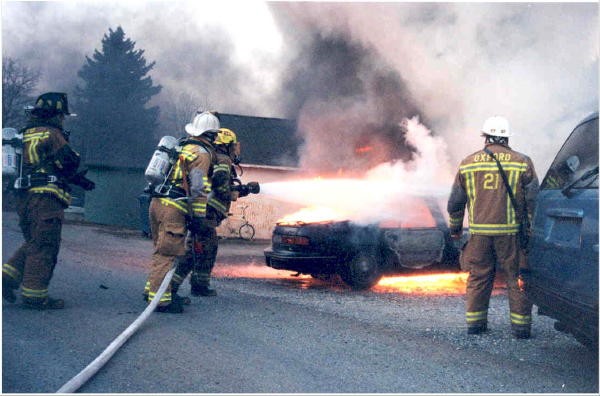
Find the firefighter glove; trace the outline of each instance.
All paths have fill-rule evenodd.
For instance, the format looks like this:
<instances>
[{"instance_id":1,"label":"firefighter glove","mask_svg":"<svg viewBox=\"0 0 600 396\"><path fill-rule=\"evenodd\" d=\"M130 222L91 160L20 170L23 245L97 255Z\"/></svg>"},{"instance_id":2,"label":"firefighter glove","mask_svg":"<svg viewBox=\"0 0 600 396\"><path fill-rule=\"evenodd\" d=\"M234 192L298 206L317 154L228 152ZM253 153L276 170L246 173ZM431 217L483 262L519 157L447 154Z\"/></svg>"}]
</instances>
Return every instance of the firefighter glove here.
<instances>
[{"instance_id":1,"label":"firefighter glove","mask_svg":"<svg viewBox=\"0 0 600 396\"><path fill-rule=\"evenodd\" d=\"M72 177L69 180L70 183L76 185L80 186L82 188L87 191L92 191L95 187L95 183L91 180L84 176L87 172L87 170L83 170L83 171L77 173Z\"/></svg>"}]
</instances>

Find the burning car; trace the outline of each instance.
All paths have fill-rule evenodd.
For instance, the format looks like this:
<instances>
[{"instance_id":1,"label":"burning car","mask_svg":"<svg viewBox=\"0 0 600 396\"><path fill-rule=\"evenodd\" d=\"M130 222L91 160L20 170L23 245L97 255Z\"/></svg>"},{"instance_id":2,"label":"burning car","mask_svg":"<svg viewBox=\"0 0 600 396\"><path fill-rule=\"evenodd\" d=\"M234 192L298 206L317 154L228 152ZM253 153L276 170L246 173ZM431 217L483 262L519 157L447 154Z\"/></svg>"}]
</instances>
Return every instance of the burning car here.
<instances>
[{"instance_id":1,"label":"burning car","mask_svg":"<svg viewBox=\"0 0 600 396\"><path fill-rule=\"evenodd\" d=\"M319 278L338 274L345 283L358 290L371 288L385 275L397 274L428 267L458 271L459 246L463 244L452 242L439 200L433 199L421 199L415 214L416 222L392 222L386 221L365 225L345 220L322 220L318 221L284 220L277 223L272 234L272 246L265 250L266 265L275 269L289 270ZM465 232L464 241L469 236Z\"/></svg>"}]
</instances>

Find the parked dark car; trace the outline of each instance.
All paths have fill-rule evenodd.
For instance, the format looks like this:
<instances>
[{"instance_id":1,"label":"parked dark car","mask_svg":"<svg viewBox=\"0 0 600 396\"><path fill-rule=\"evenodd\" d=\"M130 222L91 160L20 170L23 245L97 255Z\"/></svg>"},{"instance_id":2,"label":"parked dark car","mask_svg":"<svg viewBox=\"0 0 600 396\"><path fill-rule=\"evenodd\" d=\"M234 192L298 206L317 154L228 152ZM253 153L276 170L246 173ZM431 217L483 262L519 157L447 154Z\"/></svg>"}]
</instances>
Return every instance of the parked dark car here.
<instances>
[{"instance_id":1,"label":"parked dark car","mask_svg":"<svg viewBox=\"0 0 600 396\"><path fill-rule=\"evenodd\" d=\"M532 242L529 257L531 279L527 287L527 293L534 304L538 306L538 314L556 318L555 329L570 333L581 343L594 349L598 348L598 273L599 269L598 196L598 112L578 123L556 156L541 184L532 231Z\"/></svg>"},{"instance_id":2,"label":"parked dark car","mask_svg":"<svg viewBox=\"0 0 600 396\"><path fill-rule=\"evenodd\" d=\"M382 224L363 226L347 221L331 221L312 223L277 224L273 232L271 247L265 250L266 265L273 268L294 271L303 274L309 274L316 278L321 278L337 274L354 289L367 289L375 285L383 275L404 273L408 271L434 266L449 270L459 270L458 258L459 251L450 237L448 227L437 200L425 199L421 210L425 209L432 220L432 227L387 227Z\"/></svg>"}]
</instances>

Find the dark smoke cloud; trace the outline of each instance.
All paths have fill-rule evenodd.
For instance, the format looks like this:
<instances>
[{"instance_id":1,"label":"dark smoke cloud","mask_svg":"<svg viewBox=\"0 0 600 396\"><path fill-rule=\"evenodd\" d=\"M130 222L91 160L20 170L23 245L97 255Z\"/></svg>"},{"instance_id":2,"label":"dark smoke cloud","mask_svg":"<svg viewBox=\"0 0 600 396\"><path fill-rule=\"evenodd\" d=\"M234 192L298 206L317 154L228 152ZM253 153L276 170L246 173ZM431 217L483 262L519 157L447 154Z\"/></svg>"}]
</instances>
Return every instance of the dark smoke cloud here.
<instances>
[{"instance_id":1,"label":"dark smoke cloud","mask_svg":"<svg viewBox=\"0 0 600 396\"><path fill-rule=\"evenodd\" d=\"M414 158L414 149L402 142L405 135L400 119L418 115L436 136L442 137L454 165L466 154L481 147L478 131L486 117L495 114L507 115L517 135L510 143L530 156L542 174L577 120L598 108L598 8L596 3L418 3L384 2L286 2L252 3L252 14L244 1L228 3L212 17L214 2L170 1L71 1L29 2L3 1L2 6L3 55L23 59L43 73L40 91L51 89L73 90L85 55L91 55L109 29L121 26L138 49L144 49L148 62L157 61L151 77L164 88L155 101L161 104L183 94L224 112L271 117L296 117L306 141L303 164L361 169L379 160ZM231 53L247 37L267 26L269 30L253 43L253 53L240 58ZM357 147L379 144L375 155L356 156Z\"/></svg>"},{"instance_id":2,"label":"dark smoke cloud","mask_svg":"<svg viewBox=\"0 0 600 396\"><path fill-rule=\"evenodd\" d=\"M470 152L480 149L482 142L479 131L486 117L497 114L507 115L516 134L511 140L511 146L532 156L539 173L543 173L576 122L598 108L598 4L570 3L361 3L276 2L271 6L287 42L297 43L293 48L304 48L316 36L341 38L353 46L361 45L378 64L391 67L406 85L400 91L434 133L444 138L453 164ZM361 99L364 106L321 104L305 105L300 117L306 125L314 128L319 111L334 111L364 107L377 108L375 96ZM308 135L315 148L309 149L326 154L325 143Z\"/></svg>"},{"instance_id":3,"label":"dark smoke cloud","mask_svg":"<svg viewBox=\"0 0 600 396\"><path fill-rule=\"evenodd\" d=\"M356 172L365 171L380 163L397 160L410 160L415 148L406 143L406 130L401 124L403 119L418 115L425 116L425 112L417 108L401 75L380 59L372 48L352 40L340 32L326 34L316 31L302 44L298 53L290 62L287 75L282 85L282 96L286 97L286 115L299 121L299 132L305 140L301 166L306 169L315 169L321 172L349 171Z\"/></svg>"}]
</instances>

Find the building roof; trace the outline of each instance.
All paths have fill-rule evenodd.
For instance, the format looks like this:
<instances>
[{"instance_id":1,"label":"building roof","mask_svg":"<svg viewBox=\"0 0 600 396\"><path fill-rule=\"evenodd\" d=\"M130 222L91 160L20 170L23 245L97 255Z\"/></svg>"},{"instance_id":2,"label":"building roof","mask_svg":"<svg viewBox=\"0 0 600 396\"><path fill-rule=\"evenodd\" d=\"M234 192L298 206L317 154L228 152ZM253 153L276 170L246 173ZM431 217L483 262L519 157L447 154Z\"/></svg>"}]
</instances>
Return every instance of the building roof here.
<instances>
[{"instance_id":1,"label":"building roof","mask_svg":"<svg viewBox=\"0 0 600 396\"><path fill-rule=\"evenodd\" d=\"M221 127L229 128L235 132L241 144L241 154L242 164L293 167L298 166L298 149L301 142L296 135L296 124L294 120L275 118L258 117L219 113Z\"/></svg>"},{"instance_id":2,"label":"building roof","mask_svg":"<svg viewBox=\"0 0 600 396\"><path fill-rule=\"evenodd\" d=\"M250 116L220 113L220 126L234 130L241 144L241 156L242 164L283 167L297 167L299 159L298 150L301 140L296 137L296 124L294 120ZM97 141L87 145L94 149L86 150L85 165L116 168L146 168L158 141L145 141L146 147L142 147L138 144L124 142L118 145L99 137ZM181 136L186 134L181 130Z\"/></svg>"}]
</instances>

